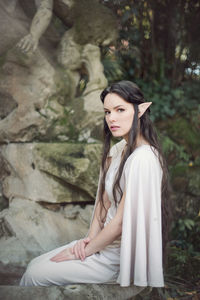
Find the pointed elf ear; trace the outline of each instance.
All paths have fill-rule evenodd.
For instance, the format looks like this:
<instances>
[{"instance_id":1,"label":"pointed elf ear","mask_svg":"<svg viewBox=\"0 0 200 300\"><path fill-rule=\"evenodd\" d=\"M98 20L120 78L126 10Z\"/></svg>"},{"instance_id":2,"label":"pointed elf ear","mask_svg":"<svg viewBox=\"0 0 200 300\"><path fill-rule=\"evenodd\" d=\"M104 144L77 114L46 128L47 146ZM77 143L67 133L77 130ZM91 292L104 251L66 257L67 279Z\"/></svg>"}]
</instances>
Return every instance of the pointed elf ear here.
<instances>
[{"instance_id":1,"label":"pointed elf ear","mask_svg":"<svg viewBox=\"0 0 200 300\"><path fill-rule=\"evenodd\" d=\"M146 102L138 105L138 112L139 110L138 114L139 119L141 116L142 116L152 103L153 102Z\"/></svg>"}]
</instances>

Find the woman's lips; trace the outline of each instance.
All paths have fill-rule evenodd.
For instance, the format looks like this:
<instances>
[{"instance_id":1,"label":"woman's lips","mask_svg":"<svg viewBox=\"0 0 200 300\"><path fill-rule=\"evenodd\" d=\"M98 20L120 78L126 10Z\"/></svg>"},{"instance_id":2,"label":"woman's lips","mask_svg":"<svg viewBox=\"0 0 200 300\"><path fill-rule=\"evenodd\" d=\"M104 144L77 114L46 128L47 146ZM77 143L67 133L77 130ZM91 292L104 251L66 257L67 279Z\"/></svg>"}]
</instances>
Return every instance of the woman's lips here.
<instances>
[{"instance_id":1,"label":"woman's lips","mask_svg":"<svg viewBox=\"0 0 200 300\"><path fill-rule=\"evenodd\" d=\"M117 126L114 126L114 125L110 127L111 131L115 131L119 129L121 127Z\"/></svg>"}]
</instances>

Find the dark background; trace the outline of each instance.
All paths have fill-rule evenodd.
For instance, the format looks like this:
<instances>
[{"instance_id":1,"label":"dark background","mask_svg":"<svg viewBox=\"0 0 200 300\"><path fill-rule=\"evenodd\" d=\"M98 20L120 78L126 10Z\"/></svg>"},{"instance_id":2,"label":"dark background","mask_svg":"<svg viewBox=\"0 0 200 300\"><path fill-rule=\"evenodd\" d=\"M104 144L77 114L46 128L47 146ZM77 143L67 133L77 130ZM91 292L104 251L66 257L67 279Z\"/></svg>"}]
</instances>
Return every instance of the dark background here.
<instances>
[{"instance_id":1,"label":"dark background","mask_svg":"<svg viewBox=\"0 0 200 300\"><path fill-rule=\"evenodd\" d=\"M119 35L117 43L112 47L102 50L102 58L107 78L111 82L123 79L130 80L137 83L144 93L146 101L152 101L151 109L152 119L155 123L159 133L168 163L172 188L171 200L173 219L171 226L170 241L169 246L170 250L168 266L165 276L166 282L166 289L160 289L153 295L147 297L170 299L199 299L200 287L200 214L199 210L200 196L200 99L200 83L200 1L191 0L159 0L111 1L101 1L113 10L118 17Z\"/></svg>"}]
</instances>

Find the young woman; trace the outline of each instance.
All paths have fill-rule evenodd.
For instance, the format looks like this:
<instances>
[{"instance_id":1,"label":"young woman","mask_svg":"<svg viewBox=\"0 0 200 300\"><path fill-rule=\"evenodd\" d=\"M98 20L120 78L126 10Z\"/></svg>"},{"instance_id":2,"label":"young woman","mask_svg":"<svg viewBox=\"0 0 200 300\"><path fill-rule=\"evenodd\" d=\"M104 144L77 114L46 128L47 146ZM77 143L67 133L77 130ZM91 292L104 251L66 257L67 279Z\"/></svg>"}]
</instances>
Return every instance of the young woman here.
<instances>
[{"instance_id":1,"label":"young woman","mask_svg":"<svg viewBox=\"0 0 200 300\"><path fill-rule=\"evenodd\" d=\"M20 285L30 286L35 285L45 286L52 285L64 285L72 283L118 283L122 286L128 286L132 284L143 287L147 286L160 287L164 286L162 256L166 241L165 236L167 229L167 167L158 142L157 136L149 117L151 102L144 102L143 94L133 82L123 81L113 84L102 92L101 97L104 107L105 114L104 125L104 149L97 195L89 231L86 237L78 241L74 241L64 246L49 252L32 260L21 280ZM110 149L111 137L123 138Z\"/></svg>"}]
</instances>

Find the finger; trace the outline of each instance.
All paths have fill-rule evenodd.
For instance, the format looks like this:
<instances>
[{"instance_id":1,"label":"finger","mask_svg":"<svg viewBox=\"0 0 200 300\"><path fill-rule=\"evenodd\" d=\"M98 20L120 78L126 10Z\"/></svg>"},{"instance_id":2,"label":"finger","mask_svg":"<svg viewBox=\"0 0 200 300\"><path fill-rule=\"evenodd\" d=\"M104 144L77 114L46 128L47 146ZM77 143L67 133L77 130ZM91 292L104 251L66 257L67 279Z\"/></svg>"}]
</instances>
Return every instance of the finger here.
<instances>
[{"instance_id":1,"label":"finger","mask_svg":"<svg viewBox=\"0 0 200 300\"><path fill-rule=\"evenodd\" d=\"M59 254L61 255L57 255L53 260L53 261L57 262L66 260L68 256L65 254Z\"/></svg>"},{"instance_id":2,"label":"finger","mask_svg":"<svg viewBox=\"0 0 200 300\"><path fill-rule=\"evenodd\" d=\"M31 44L33 43L28 43L27 47L26 47L25 51L28 52L31 50L32 50L33 45Z\"/></svg>"},{"instance_id":3,"label":"finger","mask_svg":"<svg viewBox=\"0 0 200 300\"><path fill-rule=\"evenodd\" d=\"M57 256L55 256L49 259L52 261L55 261L59 258Z\"/></svg>"},{"instance_id":4,"label":"finger","mask_svg":"<svg viewBox=\"0 0 200 300\"><path fill-rule=\"evenodd\" d=\"M24 43L21 43L20 47L23 52L25 47Z\"/></svg>"},{"instance_id":5,"label":"finger","mask_svg":"<svg viewBox=\"0 0 200 300\"><path fill-rule=\"evenodd\" d=\"M59 258L59 254L61 253L57 254L50 259L53 260L57 258L58 256Z\"/></svg>"},{"instance_id":6,"label":"finger","mask_svg":"<svg viewBox=\"0 0 200 300\"><path fill-rule=\"evenodd\" d=\"M55 262L57 263L70 260L73 258L71 258L67 256L68 257L64 257L56 260Z\"/></svg>"},{"instance_id":7,"label":"finger","mask_svg":"<svg viewBox=\"0 0 200 300\"><path fill-rule=\"evenodd\" d=\"M88 237L84 239L85 244L86 243L89 243L90 242L90 238Z\"/></svg>"},{"instance_id":8,"label":"finger","mask_svg":"<svg viewBox=\"0 0 200 300\"><path fill-rule=\"evenodd\" d=\"M59 257L61 258L57 258L57 259L53 261L55 262L58 263L56 262L61 262L67 260L67 258L65 257Z\"/></svg>"},{"instance_id":9,"label":"finger","mask_svg":"<svg viewBox=\"0 0 200 300\"><path fill-rule=\"evenodd\" d=\"M70 255L71 253L73 256L73 248L69 248Z\"/></svg>"},{"instance_id":10,"label":"finger","mask_svg":"<svg viewBox=\"0 0 200 300\"><path fill-rule=\"evenodd\" d=\"M22 39L17 43L18 47L22 48L24 44L24 38Z\"/></svg>"},{"instance_id":11,"label":"finger","mask_svg":"<svg viewBox=\"0 0 200 300\"><path fill-rule=\"evenodd\" d=\"M81 257L83 261L85 258L85 245L86 244L82 243L81 248Z\"/></svg>"},{"instance_id":12,"label":"finger","mask_svg":"<svg viewBox=\"0 0 200 300\"><path fill-rule=\"evenodd\" d=\"M84 245L83 241L82 240L79 244L79 257L82 261L83 260L82 251L82 245Z\"/></svg>"},{"instance_id":13,"label":"finger","mask_svg":"<svg viewBox=\"0 0 200 300\"><path fill-rule=\"evenodd\" d=\"M63 256L59 253L59 254L56 255L49 260L55 261L61 257Z\"/></svg>"},{"instance_id":14,"label":"finger","mask_svg":"<svg viewBox=\"0 0 200 300\"><path fill-rule=\"evenodd\" d=\"M55 260L60 258L61 256L62 258L65 253L65 250L62 250L62 251L58 253L50 259L53 260Z\"/></svg>"},{"instance_id":15,"label":"finger","mask_svg":"<svg viewBox=\"0 0 200 300\"><path fill-rule=\"evenodd\" d=\"M19 48L21 48L21 41L17 43L16 46Z\"/></svg>"},{"instance_id":16,"label":"finger","mask_svg":"<svg viewBox=\"0 0 200 300\"><path fill-rule=\"evenodd\" d=\"M74 251L74 252L76 259L79 259L78 251L77 244Z\"/></svg>"},{"instance_id":17,"label":"finger","mask_svg":"<svg viewBox=\"0 0 200 300\"><path fill-rule=\"evenodd\" d=\"M21 50L26 50L28 44L28 40L26 39L25 38L22 42L21 48L23 49Z\"/></svg>"},{"instance_id":18,"label":"finger","mask_svg":"<svg viewBox=\"0 0 200 300\"><path fill-rule=\"evenodd\" d=\"M79 259L83 260L82 253L82 246L83 242L81 241L79 244L78 251L79 255Z\"/></svg>"},{"instance_id":19,"label":"finger","mask_svg":"<svg viewBox=\"0 0 200 300\"><path fill-rule=\"evenodd\" d=\"M77 243L77 251L78 257L79 259L79 255L80 243Z\"/></svg>"},{"instance_id":20,"label":"finger","mask_svg":"<svg viewBox=\"0 0 200 300\"><path fill-rule=\"evenodd\" d=\"M37 44L36 42L33 46L33 51L35 52L37 48Z\"/></svg>"}]
</instances>

